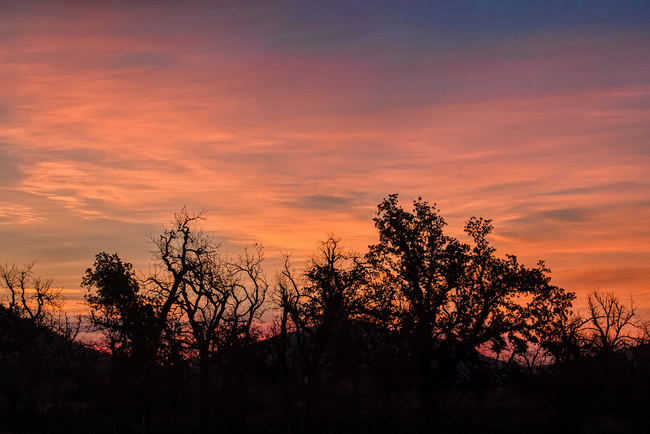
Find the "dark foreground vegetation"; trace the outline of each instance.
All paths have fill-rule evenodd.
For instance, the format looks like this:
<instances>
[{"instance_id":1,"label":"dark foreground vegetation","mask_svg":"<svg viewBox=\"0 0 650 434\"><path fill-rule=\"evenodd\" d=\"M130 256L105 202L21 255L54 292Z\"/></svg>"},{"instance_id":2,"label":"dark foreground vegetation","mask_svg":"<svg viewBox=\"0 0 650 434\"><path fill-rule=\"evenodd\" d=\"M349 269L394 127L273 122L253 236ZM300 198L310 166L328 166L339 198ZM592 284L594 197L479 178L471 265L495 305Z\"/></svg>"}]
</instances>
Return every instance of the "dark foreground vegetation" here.
<instances>
[{"instance_id":1,"label":"dark foreground vegetation","mask_svg":"<svg viewBox=\"0 0 650 434\"><path fill-rule=\"evenodd\" d=\"M36 278L31 267L0 266L4 300L0 308L0 432L196 433L441 432L647 432L650 422L650 348L647 329L631 304L622 303L612 294L591 293L585 316L571 313L574 294L552 285L543 262L530 269L518 263L516 256L497 257L487 238L493 228L489 220L470 218L465 228L470 244L444 234L445 223L436 209L418 198L410 211L402 208L393 194L379 205L375 223L380 240L363 254L345 250L333 235L321 243L304 268L295 269L287 255L284 267L271 279L263 272L263 248L256 246L233 259L220 253L218 244L197 227L203 216L182 211L160 236L151 238L155 262L147 275L140 276L116 254L99 253L83 278L90 326L100 338L91 344L77 339L83 323L57 314L61 295L51 287L52 282Z\"/></svg>"}]
</instances>

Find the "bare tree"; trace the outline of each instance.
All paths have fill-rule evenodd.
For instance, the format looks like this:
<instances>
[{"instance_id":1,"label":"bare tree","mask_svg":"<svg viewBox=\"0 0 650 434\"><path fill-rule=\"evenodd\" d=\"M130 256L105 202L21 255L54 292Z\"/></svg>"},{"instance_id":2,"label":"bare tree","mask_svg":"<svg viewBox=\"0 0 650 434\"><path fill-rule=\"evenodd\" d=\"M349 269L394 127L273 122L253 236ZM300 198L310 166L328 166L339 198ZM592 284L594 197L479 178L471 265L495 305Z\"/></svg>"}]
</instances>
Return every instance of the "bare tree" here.
<instances>
[{"instance_id":1,"label":"bare tree","mask_svg":"<svg viewBox=\"0 0 650 434\"><path fill-rule=\"evenodd\" d=\"M291 256L285 253L283 267L275 276L275 283L272 295L272 302L280 311L280 316L276 326L278 338L277 352L280 368L284 374L288 374L288 368L287 353L289 346L289 334L292 333L293 340L296 341L298 349L304 349L303 341L304 337L304 331L306 327L304 315L301 312L301 307L306 296L304 289L303 277L291 264Z\"/></svg>"},{"instance_id":2,"label":"bare tree","mask_svg":"<svg viewBox=\"0 0 650 434\"><path fill-rule=\"evenodd\" d=\"M52 288L52 279L42 279L41 277L35 276L33 270L34 262L20 268L15 265L0 264L0 279L1 283L9 293L9 302L8 307L11 312L20 317L24 318L28 318L38 325L43 325L48 321L52 321L52 315L49 309L59 309L62 305L62 290Z\"/></svg>"},{"instance_id":3,"label":"bare tree","mask_svg":"<svg viewBox=\"0 0 650 434\"><path fill-rule=\"evenodd\" d=\"M305 297L303 277L291 264L291 258L290 254L284 254L284 260L283 267L276 273L275 282L271 295L272 299L272 304L279 312L272 329L272 335L277 337L275 344L275 351L278 359L278 363L283 380L283 429L290 433L293 418L296 414L295 409L295 402L296 388L294 387L297 349L301 360L306 360L307 356L305 349L304 339L306 326L304 317L301 313L300 307Z\"/></svg>"},{"instance_id":4,"label":"bare tree","mask_svg":"<svg viewBox=\"0 0 650 434\"><path fill-rule=\"evenodd\" d=\"M167 313L177 308L190 327L192 338L190 345L197 351L200 372L199 411L202 428L208 430L209 402L213 369L219 357L223 357L225 352L238 345L248 343L253 337L255 323L259 318L268 287L262 265L264 258L262 246L258 246L233 260L219 253L219 245L201 230L194 227L197 222L203 219L203 213L190 214L184 209L174 217L173 228L164 230L163 234L152 240L156 248L154 254L158 266L148 281L166 301L161 310Z\"/></svg>"},{"instance_id":5,"label":"bare tree","mask_svg":"<svg viewBox=\"0 0 650 434\"><path fill-rule=\"evenodd\" d=\"M597 354L610 354L641 343L645 338L645 325L637 313L632 298L628 307L623 303L612 293L603 294L595 291L588 295L588 316L585 327L590 350Z\"/></svg>"},{"instance_id":6,"label":"bare tree","mask_svg":"<svg viewBox=\"0 0 650 434\"><path fill-rule=\"evenodd\" d=\"M196 347L201 357L207 358L218 349L252 337L254 322L258 320L268 287L262 264L264 259L263 248L257 244L252 251L247 250L235 260L219 253L219 245L201 230L193 227L194 223L203 219L202 213L191 215L184 209L175 219L173 228L165 230L161 236L153 241L157 249L154 253L159 265L149 279L157 292L165 295L166 305L165 310L180 308L192 331Z\"/></svg>"},{"instance_id":7,"label":"bare tree","mask_svg":"<svg viewBox=\"0 0 650 434\"><path fill-rule=\"evenodd\" d=\"M588 348L588 340L584 332L584 327L590 320L578 314L571 314L567 315L560 315L554 320L549 321L542 325L544 332L539 340L540 345L547 354L551 356L554 363L561 364L570 362L584 355Z\"/></svg>"},{"instance_id":8,"label":"bare tree","mask_svg":"<svg viewBox=\"0 0 650 434\"><path fill-rule=\"evenodd\" d=\"M26 412L32 416L37 412L44 414L48 408L53 414L62 408L69 385L71 359L80 346L74 341L80 329L80 316L75 324L61 310L63 303L62 290L52 288L52 279L44 279L35 275L33 262L22 267L5 263L0 265L0 288L5 290L3 296L6 300L6 304L0 304L0 317L4 326L0 347L0 358L3 364L0 370L8 370L10 380L6 386L9 390L18 387L21 391L21 402ZM3 353L11 356L6 359L2 357ZM17 407L17 402L12 405Z\"/></svg>"},{"instance_id":9,"label":"bare tree","mask_svg":"<svg viewBox=\"0 0 650 434\"><path fill-rule=\"evenodd\" d=\"M289 264L289 256L285 255L284 268L277 274L274 296L276 305L280 308L278 355L280 366L284 373L288 376L287 351L289 346L298 348L303 371L303 378L306 383L306 404L303 424L306 431L311 431L315 426L322 377L324 372L336 366L340 367L347 362L345 353L346 347L345 342L354 336L352 320L361 312L367 272L366 267L360 254L343 249L340 244L340 239L330 235L327 239L319 243L317 251L310 258L304 272L296 272ZM285 424L289 422L287 418L292 400L289 390L285 390ZM292 337L290 345L288 336L291 331Z\"/></svg>"},{"instance_id":10,"label":"bare tree","mask_svg":"<svg viewBox=\"0 0 650 434\"><path fill-rule=\"evenodd\" d=\"M226 272L226 279L224 283L230 288L231 299L226 314L225 319L230 331L223 342L230 347L239 343L247 344L256 335L255 324L260 318L268 289L267 278L262 266L264 259L264 254L262 246L255 244L252 251L246 248L243 255L238 255L237 259L233 260L227 257L222 257L222 265Z\"/></svg>"}]
</instances>

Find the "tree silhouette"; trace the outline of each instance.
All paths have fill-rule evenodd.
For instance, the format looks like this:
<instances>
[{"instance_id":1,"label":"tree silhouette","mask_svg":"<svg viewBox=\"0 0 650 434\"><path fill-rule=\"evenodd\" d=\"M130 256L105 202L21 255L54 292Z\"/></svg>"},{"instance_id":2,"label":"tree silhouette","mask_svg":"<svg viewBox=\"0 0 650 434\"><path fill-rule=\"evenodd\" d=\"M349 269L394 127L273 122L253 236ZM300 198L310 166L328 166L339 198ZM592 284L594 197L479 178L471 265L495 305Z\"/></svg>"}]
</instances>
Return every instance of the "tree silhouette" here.
<instances>
[{"instance_id":1,"label":"tree silhouette","mask_svg":"<svg viewBox=\"0 0 650 434\"><path fill-rule=\"evenodd\" d=\"M588 295L588 315L584 325L584 332L588 343L588 347L592 353L606 355L618 352L625 348L630 348L647 341L647 324L643 323L636 311L633 300L630 300L630 305L626 306L612 293L601 294L597 290Z\"/></svg>"},{"instance_id":2,"label":"tree silhouette","mask_svg":"<svg viewBox=\"0 0 650 434\"><path fill-rule=\"evenodd\" d=\"M357 334L352 321L360 311L365 286L366 268L360 255L340 248L340 239L330 236L319 244L317 251L310 259L305 271L306 285L303 290L304 303L299 306L310 345L310 349L307 359L307 391L305 415L305 426L307 431L314 431L317 419L314 412L320 407L321 379L323 369L344 368L349 364L350 338Z\"/></svg>"},{"instance_id":3,"label":"tree silhouette","mask_svg":"<svg viewBox=\"0 0 650 434\"><path fill-rule=\"evenodd\" d=\"M59 309L62 305L62 294L61 290L52 288L52 279L43 279L34 275L33 269L34 264L33 262L20 268L15 265L9 266L8 263L0 264L0 283L9 293L10 301L9 299L8 307L11 312L21 318L27 318L37 325L44 325L52 320L52 314L51 309Z\"/></svg>"},{"instance_id":4,"label":"tree silhouette","mask_svg":"<svg viewBox=\"0 0 650 434\"><path fill-rule=\"evenodd\" d=\"M365 291L367 268L359 254L342 248L340 239L331 235L320 243L316 251L310 258L304 269L299 272L293 269L289 262L289 256L285 256L284 268L276 276L274 301L280 310L277 351L280 368L285 381L283 410L285 429L290 429L290 421L295 401L291 384L293 380L291 370L295 372L300 359L301 365L300 377L304 383L304 393L305 408L301 423L305 432L313 432L323 421L322 407L323 381L326 377L329 383L334 383L357 362L350 359L355 350L350 347L360 334L355 321L359 318ZM289 367L289 354L291 354L291 369ZM301 357L296 358L296 349Z\"/></svg>"},{"instance_id":5,"label":"tree silhouette","mask_svg":"<svg viewBox=\"0 0 650 434\"><path fill-rule=\"evenodd\" d=\"M60 354L69 355L56 333L66 331L74 335L79 331L68 322L59 322L56 314L63 304L62 290L52 288L52 279L44 279L35 275L33 262L22 267L0 263L0 289L6 290L2 298L8 301L0 304L0 380L0 390L4 390L9 397L9 402L3 402L0 394L0 414L7 409L7 416L11 417L21 413L30 415L44 414L49 404L55 412L59 407L56 401L60 394L62 387L61 382L66 381L64 372L49 372L50 368L62 360L51 356Z\"/></svg>"},{"instance_id":6,"label":"tree silhouette","mask_svg":"<svg viewBox=\"0 0 650 434\"><path fill-rule=\"evenodd\" d=\"M123 262L117 254L110 255L103 252L96 255L93 268L88 268L80 286L87 288L88 292L84 297L90 309L90 318L92 325L105 333L108 337L110 350L113 354L124 353L137 358L144 357L144 354L157 350L148 347L157 346L157 342L149 342L158 338L154 335L155 312L157 301L155 297L147 297L140 292L140 285L129 262Z\"/></svg>"},{"instance_id":7,"label":"tree silhouette","mask_svg":"<svg viewBox=\"0 0 650 434\"><path fill-rule=\"evenodd\" d=\"M93 267L87 269L81 285L89 291L84 297L91 313L90 319L93 326L105 333L113 357L112 394L111 400L115 421L121 429L126 429L135 420L141 431L146 432L150 423L151 408L155 384L156 360L160 344L161 334L157 328L160 314L160 297L156 294L145 295L140 292L140 286L130 263L122 261L117 254L110 255L103 252L96 255Z\"/></svg>"},{"instance_id":8,"label":"tree silhouette","mask_svg":"<svg viewBox=\"0 0 650 434\"><path fill-rule=\"evenodd\" d=\"M396 290L397 303L401 308L396 319L412 350L412 359L420 375L419 387L421 420L426 425L434 411L434 391L442 385L456 379L460 363L470 364L479 362L477 349L485 343L502 348L509 340L513 351L526 351L529 340L535 341L542 332L541 323L556 315L567 315L573 296L552 285L542 262L537 268L528 269L519 264L515 256L509 255L504 259L497 258L487 239L492 230L491 221L473 218L468 221L464 231L473 239L473 247L443 234L445 222L436 209L420 199L413 201L413 212L406 211L398 205L397 195L391 195L379 205L375 224L379 232L379 243L371 247L368 258Z\"/></svg>"},{"instance_id":9,"label":"tree silhouette","mask_svg":"<svg viewBox=\"0 0 650 434\"><path fill-rule=\"evenodd\" d=\"M156 248L154 252L159 267L149 279L156 292L162 295L167 302L163 306L163 310L180 309L183 319L189 326L192 337L191 347L197 351L199 363L199 419L203 431L209 430L210 394L215 385L213 366L229 352L233 354L240 345L249 343L253 332L252 326L259 316L268 286L262 268L263 250L256 245L253 253L247 251L234 261L218 253L219 247L213 239L194 227L195 223L203 218L202 213L190 215L184 208L175 218L172 228L166 229L160 237L152 240Z\"/></svg>"},{"instance_id":10,"label":"tree silhouette","mask_svg":"<svg viewBox=\"0 0 650 434\"><path fill-rule=\"evenodd\" d=\"M552 360L556 365L568 363L582 357L588 348L587 341L584 331L584 326L587 321L582 315L570 313L572 314L560 316L554 321L551 321L539 326L544 328L544 334L540 337L539 344L544 351L551 356Z\"/></svg>"}]
</instances>

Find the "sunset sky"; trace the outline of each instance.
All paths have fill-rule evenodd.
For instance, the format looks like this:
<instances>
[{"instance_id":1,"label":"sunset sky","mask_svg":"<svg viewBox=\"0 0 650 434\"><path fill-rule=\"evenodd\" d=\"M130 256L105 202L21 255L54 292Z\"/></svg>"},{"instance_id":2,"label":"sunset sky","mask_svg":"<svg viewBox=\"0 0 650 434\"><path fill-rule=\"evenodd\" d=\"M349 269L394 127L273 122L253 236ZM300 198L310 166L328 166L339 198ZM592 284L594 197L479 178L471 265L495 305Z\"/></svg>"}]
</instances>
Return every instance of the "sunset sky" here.
<instances>
[{"instance_id":1,"label":"sunset sky","mask_svg":"<svg viewBox=\"0 0 650 434\"><path fill-rule=\"evenodd\" d=\"M544 258L554 283L578 294L576 308L584 307L589 290L614 291L623 300L631 296L650 320L650 1L205 1L0 1L0 262L22 264L36 260L35 271L66 290L71 306L81 297L80 280L98 252L116 253L145 273L151 261L147 236L159 234L183 206L194 212L206 210L205 230L221 241L225 253L236 254L255 242L264 245L270 278L282 252L292 253L297 267L329 232L341 237L345 246L363 252L377 239L372 220L380 200L396 192L406 208L418 196L438 206L450 232L464 240L463 222L474 215L492 219L496 229L492 239L499 255L514 254L529 267Z\"/></svg>"}]
</instances>

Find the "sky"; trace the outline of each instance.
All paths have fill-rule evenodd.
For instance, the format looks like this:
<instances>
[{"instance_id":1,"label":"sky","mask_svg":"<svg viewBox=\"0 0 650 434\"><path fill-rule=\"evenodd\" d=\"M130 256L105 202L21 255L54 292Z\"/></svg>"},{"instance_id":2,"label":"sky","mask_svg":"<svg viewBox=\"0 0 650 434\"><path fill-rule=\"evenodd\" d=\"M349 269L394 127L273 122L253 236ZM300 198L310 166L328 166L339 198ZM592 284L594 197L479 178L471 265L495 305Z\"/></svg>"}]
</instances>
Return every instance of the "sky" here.
<instances>
[{"instance_id":1,"label":"sky","mask_svg":"<svg viewBox=\"0 0 650 434\"><path fill-rule=\"evenodd\" d=\"M363 253L378 240L372 219L381 200L395 192L406 209L417 196L437 205L451 235L466 241L462 225L472 215L492 219L495 229L491 239L498 255L513 254L529 267L544 259L555 284L577 294L576 309L583 309L589 291L613 292L625 302L632 296L639 311L650 320L650 4L646 1L177 1L0 1L0 261L19 265L35 261L35 272L64 289L71 311L82 297L81 280L97 252L117 253L145 274L152 261L150 236L158 236L184 206L191 212L206 210L202 228L221 243L223 252L234 256L256 242L264 246L269 280L283 253L291 253L298 268L326 235L335 233L345 247Z\"/></svg>"}]
</instances>

